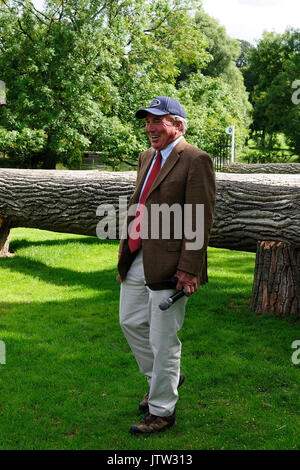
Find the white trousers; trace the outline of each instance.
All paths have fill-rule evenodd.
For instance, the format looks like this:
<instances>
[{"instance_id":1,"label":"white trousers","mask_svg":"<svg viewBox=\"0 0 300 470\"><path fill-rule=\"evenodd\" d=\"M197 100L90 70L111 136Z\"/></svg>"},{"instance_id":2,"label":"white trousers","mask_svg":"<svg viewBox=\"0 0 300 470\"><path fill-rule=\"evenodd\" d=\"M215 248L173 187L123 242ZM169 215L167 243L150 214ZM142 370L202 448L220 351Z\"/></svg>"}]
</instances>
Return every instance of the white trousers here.
<instances>
[{"instance_id":1,"label":"white trousers","mask_svg":"<svg viewBox=\"0 0 300 470\"><path fill-rule=\"evenodd\" d=\"M142 256L142 249L140 249L127 274L126 278L121 285L120 302L120 325L141 371L148 379L150 389L148 402L150 413L159 416L168 416L173 414L178 397L177 389L179 380L180 370L181 344L177 334L183 323L185 312L185 306L188 299L184 296L172 305L167 311L159 310L159 303L177 292L176 289L171 289L152 291L145 285L145 281Z\"/></svg>"}]
</instances>

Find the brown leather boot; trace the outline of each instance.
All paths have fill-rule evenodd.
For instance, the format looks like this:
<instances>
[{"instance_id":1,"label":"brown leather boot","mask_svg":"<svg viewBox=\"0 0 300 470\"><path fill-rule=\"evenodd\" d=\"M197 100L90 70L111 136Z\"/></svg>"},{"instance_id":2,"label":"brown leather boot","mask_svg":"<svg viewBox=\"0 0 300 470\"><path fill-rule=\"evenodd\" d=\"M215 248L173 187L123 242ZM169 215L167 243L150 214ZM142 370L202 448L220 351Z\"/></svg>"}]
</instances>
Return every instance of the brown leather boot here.
<instances>
[{"instance_id":1,"label":"brown leather boot","mask_svg":"<svg viewBox=\"0 0 300 470\"><path fill-rule=\"evenodd\" d=\"M144 413L148 413L149 411L148 401L149 397L149 391L148 391L143 398L139 405L139 410ZM185 379L185 376L182 374L180 374L178 386L178 388L182 385Z\"/></svg>"},{"instance_id":2,"label":"brown leather boot","mask_svg":"<svg viewBox=\"0 0 300 470\"><path fill-rule=\"evenodd\" d=\"M130 432L133 434L148 434L162 431L173 426L176 422L175 417L175 411L171 416L163 417L158 416L148 413L144 416L140 422L130 427Z\"/></svg>"}]
</instances>

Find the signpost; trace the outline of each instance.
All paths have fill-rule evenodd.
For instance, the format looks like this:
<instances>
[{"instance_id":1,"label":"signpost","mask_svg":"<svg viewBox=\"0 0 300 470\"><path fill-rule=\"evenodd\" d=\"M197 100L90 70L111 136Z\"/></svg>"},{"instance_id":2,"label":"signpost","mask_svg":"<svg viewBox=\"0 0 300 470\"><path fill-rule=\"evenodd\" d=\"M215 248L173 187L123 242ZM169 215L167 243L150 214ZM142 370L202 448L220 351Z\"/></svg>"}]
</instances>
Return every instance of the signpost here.
<instances>
[{"instance_id":1,"label":"signpost","mask_svg":"<svg viewBox=\"0 0 300 470\"><path fill-rule=\"evenodd\" d=\"M235 146L235 126L230 126L226 128L225 132L230 135L231 135L232 139L231 144L231 160L232 164L234 162Z\"/></svg>"}]
</instances>

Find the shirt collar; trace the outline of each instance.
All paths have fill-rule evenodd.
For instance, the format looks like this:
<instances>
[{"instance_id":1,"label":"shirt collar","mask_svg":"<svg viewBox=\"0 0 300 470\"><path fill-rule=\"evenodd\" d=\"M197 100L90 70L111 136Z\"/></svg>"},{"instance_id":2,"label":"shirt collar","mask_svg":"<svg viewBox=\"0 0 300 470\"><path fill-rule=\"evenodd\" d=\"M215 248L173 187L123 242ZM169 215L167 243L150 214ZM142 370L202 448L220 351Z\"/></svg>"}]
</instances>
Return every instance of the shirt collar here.
<instances>
[{"instance_id":1,"label":"shirt collar","mask_svg":"<svg viewBox=\"0 0 300 470\"><path fill-rule=\"evenodd\" d=\"M167 146L163 149L161 151L162 159L165 163L165 161L168 157L174 148L181 139L182 139L183 135L182 135L177 138L177 139L173 141ZM157 151L156 153L155 157L157 155Z\"/></svg>"}]
</instances>

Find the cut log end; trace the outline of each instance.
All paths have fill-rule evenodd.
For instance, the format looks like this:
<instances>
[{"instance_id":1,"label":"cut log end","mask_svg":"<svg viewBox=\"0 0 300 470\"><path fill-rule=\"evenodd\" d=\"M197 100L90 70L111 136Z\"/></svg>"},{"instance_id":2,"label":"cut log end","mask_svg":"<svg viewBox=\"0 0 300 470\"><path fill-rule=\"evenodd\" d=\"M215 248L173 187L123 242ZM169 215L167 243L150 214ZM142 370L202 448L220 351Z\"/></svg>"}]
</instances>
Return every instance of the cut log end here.
<instances>
[{"instance_id":1,"label":"cut log end","mask_svg":"<svg viewBox=\"0 0 300 470\"><path fill-rule=\"evenodd\" d=\"M251 309L258 314L262 314L266 312L272 313L278 317L291 316L300 318L300 250L291 244L286 242L270 241L258 241L257 246L256 261L251 303Z\"/></svg>"}]
</instances>

